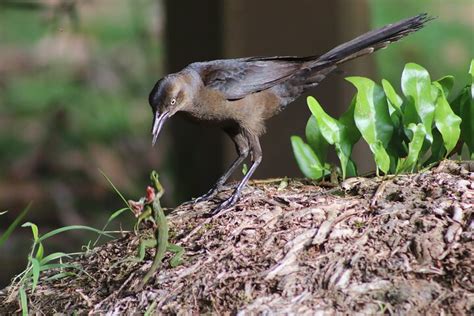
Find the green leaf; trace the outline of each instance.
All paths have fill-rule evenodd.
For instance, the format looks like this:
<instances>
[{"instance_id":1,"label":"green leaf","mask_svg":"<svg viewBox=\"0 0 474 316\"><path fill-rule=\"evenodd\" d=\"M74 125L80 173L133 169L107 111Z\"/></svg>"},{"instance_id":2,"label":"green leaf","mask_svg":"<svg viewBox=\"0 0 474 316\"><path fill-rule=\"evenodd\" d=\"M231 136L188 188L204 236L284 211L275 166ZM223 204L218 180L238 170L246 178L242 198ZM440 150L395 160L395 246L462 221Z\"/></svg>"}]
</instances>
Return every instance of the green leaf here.
<instances>
[{"instance_id":1,"label":"green leaf","mask_svg":"<svg viewBox=\"0 0 474 316\"><path fill-rule=\"evenodd\" d=\"M462 160L470 160L468 159L474 160L474 156L470 155L469 150L467 146L468 145L464 143L460 151L459 155Z\"/></svg>"},{"instance_id":2,"label":"green leaf","mask_svg":"<svg viewBox=\"0 0 474 316\"><path fill-rule=\"evenodd\" d=\"M394 112L401 114L401 108L403 103L403 99L398 95L393 87L390 83L390 82L384 79L382 79L382 86L388 101L389 106L389 112L391 116Z\"/></svg>"},{"instance_id":3,"label":"green leaf","mask_svg":"<svg viewBox=\"0 0 474 316\"><path fill-rule=\"evenodd\" d=\"M454 77L450 75L449 75L441 78L436 81L435 82L439 84L441 86L445 96L447 98L450 93L451 92L454 85Z\"/></svg>"},{"instance_id":4,"label":"green leaf","mask_svg":"<svg viewBox=\"0 0 474 316\"><path fill-rule=\"evenodd\" d=\"M302 172L306 177L317 180L324 176L324 168L316 155L313 151L310 146L303 142L303 140L298 136L292 136L291 140L293 151L299 167Z\"/></svg>"},{"instance_id":5,"label":"green leaf","mask_svg":"<svg viewBox=\"0 0 474 316\"><path fill-rule=\"evenodd\" d=\"M470 96L470 89L469 85L468 85L464 87L454 99L451 103L451 107L453 110L455 114L459 116L461 112L461 104L463 104Z\"/></svg>"},{"instance_id":6,"label":"green leaf","mask_svg":"<svg viewBox=\"0 0 474 316\"><path fill-rule=\"evenodd\" d=\"M242 167L242 174L245 176L246 175L248 171L248 167L246 163L244 163Z\"/></svg>"},{"instance_id":7,"label":"green leaf","mask_svg":"<svg viewBox=\"0 0 474 316\"><path fill-rule=\"evenodd\" d=\"M119 196L125 204L127 207L127 208L131 210L128 202L123 195L116 187L113 183L109 178L102 170L98 169L99 171L104 177L111 186L113 189Z\"/></svg>"},{"instance_id":8,"label":"green leaf","mask_svg":"<svg viewBox=\"0 0 474 316\"><path fill-rule=\"evenodd\" d=\"M116 211L111 214L102 230L104 231L108 225L109 224L110 224L112 220L113 220L123 213L124 212L130 209L128 208L122 208Z\"/></svg>"},{"instance_id":9,"label":"green leaf","mask_svg":"<svg viewBox=\"0 0 474 316\"><path fill-rule=\"evenodd\" d=\"M419 156L424 142L426 131L422 122L416 125L412 123L408 128L413 134L412 138L409 144L409 148L408 155L406 158L399 160L399 164L397 167L397 173L404 172L413 172L418 163Z\"/></svg>"},{"instance_id":10,"label":"green leaf","mask_svg":"<svg viewBox=\"0 0 474 316\"><path fill-rule=\"evenodd\" d=\"M54 263L52 264L47 264L40 266L40 272L53 269L68 269L66 268L76 269L82 272L84 272L82 268L79 264L65 263Z\"/></svg>"},{"instance_id":11,"label":"green leaf","mask_svg":"<svg viewBox=\"0 0 474 316\"><path fill-rule=\"evenodd\" d=\"M21 227L31 227L32 232L35 243L39 241L39 235L38 228L36 224L29 222L27 222L23 224L22 223Z\"/></svg>"},{"instance_id":12,"label":"green leaf","mask_svg":"<svg viewBox=\"0 0 474 316\"><path fill-rule=\"evenodd\" d=\"M464 87L456 98L451 102L451 106L455 114L462 118L461 125L461 141L465 143L471 156L474 160L474 59L470 66L469 72L471 75L471 84Z\"/></svg>"},{"instance_id":13,"label":"green leaf","mask_svg":"<svg viewBox=\"0 0 474 316\"><path fill-rule=\"evenodd\" d=\"M471 96L473 96L474 98L474 59L472 59L471 62L469 69L469 74L471 74Z\"/></svg>"},{"instance_id":14,"label":"green leaf","mask_svg":"<svg viewBox=\"0 0 474 316\"><path fill-rule=\"evenodd\" d=\"M61 279L66 277L73 276L77 276L77 274L72 272L63 272L56 274L49 277L43 280L45 282L47 282Z\"/></svg>"},{"instance_id":15,"label":"green leaf","mask_svg":"<svg viewBox=\"0 0 474 316\"><path fill-rule=\"evenodd\" d=\"M358 90L354 113L354 119L357 127L366 141L370 144L379 141L381 142L383 146L387 146L391 138L393 131L393 126L389 114L388 107L383 89L371 80L363 77L350 77L346 79L352 83Z\"/></svg>"},{"instance_id":16,"label":"green leaf","mask_svg":"<svg viewBox=\"0 0 474 316\"><path fill-rule=\"evenodd\" d=\"M126 208L122 208L112 213L103 227L101 231L104 232L105 230L112 221L120 215L126 211L130 210L129 209L127 206ZM99 241L102 235L101 233L100 235L98 235L93 245L96 246L96 245Z\"/></svg>"},{"instance_id":17,"label":"green leaf","mask_svg":"<svg viewBox=\"0 0 474 316\"><path fill-rule=\"evenodd\" d=\"M340 132L341 127L338 121L330 116L324 111L319 103L315 98L311 96L307 98L307 103L313 116L316 118L319 129L321 133L326 140L329 144L334 145L341 141L341 130Z\"/></svg>"},{"instance_id":18,"label":"green leaf","mask_svg":"<svg viewBox=\"0 0 474 316\"><path fill-rule=\"evenodd\" d=\"M343 178L350 177L354 177L358 175L356 166L350 157L352 153L353 146L358 142L361 137L361 133L358 129L354 119L354 114L356 102L356 97L354 97L348 110L340 117L339 122L342 126L341 133L341 142L339 146L336 146L336 152L341 162L341 165L344 166L343 171Z\"/></svg>"},{"instance_id":19,"label":"green leaf","mask_svg":"<svg viewBox=\"0 0 474 316\"><path fill-rule=\"evenodd\" d=\"M470 154L471 159L474 159L474 58L470 63L469 73L471 74L471 78L470 97L467 92L463 103L461 104L460 113L461 118L462 116L461 130L462 136L464 141L468 147Z\"/></svg>"},{"instance_id":20,"label":"green leaf","mask_svg":"<svg viewBox=\"0 0 474 316\"><path fill-rule=\"evenodd\" d=\"M474 95L469 96L467 93L465 98L464 97L460 107L460 117L462 117L461 128L461 132L463 141L465 142L468 147L471 157L474 153Z\"/></svg>"},{"instance_id":21,"label":"green leaf","mask_svg":"<svg viewBox=\"0 0 474 316\"><path fill-rule=\"evenodd\" d=\"M376 142L371 144L370 143L369 147L374 154L374 158L377 166L380 170L386 174L387 174L390 168L390 157L385 149L384 145L379 141Z\"/></svg>"},{"instance_id":22,"label":"green leaf","mask_svg":"<svg viewBox=\"0 0 474 316\"><path fill-rule=\"evenodd\" d=\"M39 243L40 242L55 235L66 231L75 230L85 230L94 232L108 237L113 238L114 237L98 229L92 227L80 225L69 225L71 226L67 226L59 228L45 234L38 239Z\"/></svg>"},{"instance_id":23,"label":"green leaf","mask_svg":"<svg viewBox=\"0 0 474 316\"><path fill-rule=\"evenodd\" d=\"M349 159L348 163L347 164L347 177L356 177L358 174L356 164L351 160L353 159Z\"/></svg>"},{"instance_id":24,"label":"green leaf","mask_svg":"<svg viewBox=\"0 0 474 316\"><path fill-rule=\"evenodd\" d=\"M339 123L343 125L342 134L343 132L342 138L347 140L350 145L351 143L351 150L353 145L359 141L361 134L357 127L355 122L354 115L356 103L356 95L352 100L350 105L346 112L342 114L339 119Z\"/></svg>"},{"instance_id":25,"label":"green leaf","mask_svg":"<svg viewBox=\"0 0 474 316\"><path fill-rule=\"evenodd\" d=\"M335 146L336 152L341 163L341 167L344 179L346 178L348 165L354 143L360 138L360 134L358 132L354 132L354 124L352 119L350 119L351 114L354 110L354 106L351 106L345 114L341 117L341 121L336 120L327 114L316 99L312 97L308 97L307 102L311 112L316 120L321 133L328 143Z\"/></svg>"},{"instance_id":26,"label":"green leaf","mask_svg":"<svg viewBox=\"0 0 474 316\"><path fill-rule=\"evenodd\" d=\"M396 170L396 166L400 157L405 157L407 154L407 150L406 146L404 142L406 138L404 134L404 128L402 123L403 117L402 106L403 108L403 100L396 92L388 80L382 79L382 86L386 96L389 107L389 111L394 129L390 142L387 147L387 152L390 157L390 167L389 172L393 174ZM418 118L416 111L412 111L415 113L415 117Z\"/></svg>"},{"instance_id":27,"label":"green leaf","mask_svg":"<svg viewBox=\"0 0 474 316\"><path fill-rule=\"evenodd\" d=\"M41 242L40 244L39 242L38 249L36 252L35 258L40 261L43 259L44 252L44 248Z\"/></svg>"},{"instance_id":28,"label":"green leaf","mask_svg":"<svg viewBox=\"0 0 474 316\"><path fill-rule=\"evenodd\" d=\"M403 71L401 80L402 90L408 101L407 109L410 119L406 123L418 123L413 120L413 109L415 109L422 123L424 124L426 132L426 138L431 144L433 140L431 131L434 118L435 106L435 102L437 95L437 89L432 89L431 80L429 74L423 67L413 63L407 63Z\"/></svg>"},{"instance_id":29,"label":"green leaf","mask_svg":"<svg viewBox=\"0 0 474 316\"><path fill-rule=\"evenodd\" d=\"M448 154L444 146L443 141L442 135L440 133L438 129L434 129L433 132L433 143L431 146L431 156L423 165L427 166L438 161L442 160L444 156Z\"/></svg>"},{"instance_id":30,"label":"green leaf","mask_svg":"<svg viewBox=\"0 0 474 316\"><path fill-rule=\"evenodd\" d=\"M438 89L439 91L438 97L436 103L436 107L434 120L437 128L441 134L447 154L448 154L453 150L457 143L460 136L461 131L460 126L461 122L461 118L456 115L451 108L446 98L443 86L439 82L434 82L433 87Z\"/></svg>"},{"instance_id":31,"label":"green leaf","mask_svg":"<svg viewBox=\"0 0 474 316\"><path fill-rule=\"evenodd\" d=\"M410 101L411 100L407 100L403 103L402 110L403 124L403 128L406 128L409 124L413 123L417 124L423 121L421 119L417 112L414 102Z\"/></svg>"},{"instance_id":32,"label":"green leaf","mask_svg":"<svg viewBox=\"0 0 474 316\"><path fill-rule=\"evenodd\" d=\"M389 114L388 106L383 89L368 78L358 77L350 77L345 79L353 84L357 89L357 99L355 107L354 116L355 124L366 141L374 155L377 167L385 173L387 173L390 167L390 157L385 149L389 143L393 133L393 124Z\"/></svg>"},{"instance_id":33,"label":"green leaf","mask_svg":"<svg viewBox=\"0 0 474 316\"><path fill-rule=\"evenodd\" d=\"M71 256L69 254L61 252L55 252L43 258L40 262L41 265L44 265L51 261L56 260L61 258L66 257L70 258Z\"/></svg>"},{"instance_id":34,"label":"green leaf","mask_svg":"<svg viewBox=\"0 0 474 316\"><path fill-rule=\"evenodd\" d=\"M28 303L27 296L25 290L23 286L20 286L19 289L20 299L20 303L22 314L22 316L27 316L29 315L28 308Z\"/></svg>"},{"instance_id":35,"label":"green leaf","mask_svg":"<svg viewBox=\"0 0 474 316\"><path fill-rule=\"evenodd\" d=\"M32 280L32 291L33 293L38 283L40 274L40 265L39 261L35 258L31 258L32 270L32 275L33 273Z\"/></svg>"},{"instance_id":36,"label":"green leaf","mask_svg":"<svg viewBox=\"0 0 474 316\"><path fill-rule=\"evenodd\" d=\"M0 237L0 247L2 247L2 246L13 232L29 211L32 204L31 202L30 202L15 219L8 227L5 231ZM7 212L2 212L1 216L2 215Z\"/></svg>"},{"instance_id":37,"label":"green leaf","mask_svg":"<svg viewBox=\"0 0 474 316\"><path fill-rule=\"evenodd\" d=\"M310 116L307 123L305 131L306 139L309 145L318 156L321 163L325 163L327 155L327 151L329 144L322 134L319 127L316 119L314 116Z\"/></svg>"},{"instance_id":38,"label":"green leaf","mask_svg":"<svg viewBox=\"0 0 474 316\"><path fill-rule=\"evenodd\" d=\"M144 316L148 316L155 315L156 307L158 303L157 299L156 301L155 299L147 308L145 311Z\"/></svg>"}]
</instances>

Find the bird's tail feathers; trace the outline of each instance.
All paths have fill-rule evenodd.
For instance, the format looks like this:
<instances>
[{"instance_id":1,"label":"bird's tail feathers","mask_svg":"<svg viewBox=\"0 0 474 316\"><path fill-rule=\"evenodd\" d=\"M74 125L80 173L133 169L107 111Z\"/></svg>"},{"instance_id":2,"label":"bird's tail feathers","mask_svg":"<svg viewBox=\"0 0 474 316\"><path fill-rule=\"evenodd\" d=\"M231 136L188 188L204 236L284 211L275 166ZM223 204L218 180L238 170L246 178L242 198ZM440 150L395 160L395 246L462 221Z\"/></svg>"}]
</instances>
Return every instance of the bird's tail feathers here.
<instances>
[{"instance_id":1,"label":"bird's tail feathers","mask_svg":"<svg viewBox=\"0 0 474 316\"><path fill-rule=\"evenodd\" d=\"M379 29L368 32L350 41L340 45L331 50L314 61L310 62L306 65L309 68L324 68L325 65L337 65L353 59L373 52L386 47L391 43L397 41L406 36L420 29L428 22L435 18L429 16L425 13L400 21L396 23L387 25Z\"/></svg>"}]
</instances>

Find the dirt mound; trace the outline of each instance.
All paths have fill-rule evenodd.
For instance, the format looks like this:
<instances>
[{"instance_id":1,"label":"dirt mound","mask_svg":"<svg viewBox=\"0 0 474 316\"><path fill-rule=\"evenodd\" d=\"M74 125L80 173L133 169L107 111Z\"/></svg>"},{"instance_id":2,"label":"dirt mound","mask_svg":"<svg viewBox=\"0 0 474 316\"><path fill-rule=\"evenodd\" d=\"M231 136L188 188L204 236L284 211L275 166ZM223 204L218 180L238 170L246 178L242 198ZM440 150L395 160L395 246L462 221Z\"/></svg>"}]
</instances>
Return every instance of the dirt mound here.
<instances>
[{"instance_id":1,"label":"dirt mound","mask_svg":"<svg viewBox=\"0 0 474 316\"><path fill-rule=\"evenodd\" d=\"M428 172L389 178L351 178L335 188L322 187L307 181L292 180L256 181L246 190L237 206L213 218L203 216L214 204L183 205L173 210L169 217L172 241L186 248L184 264L172 269L167 257L161 269L142 291L133 290L150 267L155 250L150 250L144 262L132 262L125 259L136 256L139 238L132 233L94 249L76 260L88 274L47 282L40 282L34 294L28 293L30 310L50 314L54 312L130 313L150 311L167 313L188 312L230 312L234 313L285 312L313 314L317 311L327 314L360 312L368 314L381 313L448 313L456 315L474 313L473 235L474 229L474 163L456 163L448 161ZM18 302L12 301L0 307L0 314L18 311ZM7 297L8 287L0 295L0 300Z\"/></svg>"}]
</instances>

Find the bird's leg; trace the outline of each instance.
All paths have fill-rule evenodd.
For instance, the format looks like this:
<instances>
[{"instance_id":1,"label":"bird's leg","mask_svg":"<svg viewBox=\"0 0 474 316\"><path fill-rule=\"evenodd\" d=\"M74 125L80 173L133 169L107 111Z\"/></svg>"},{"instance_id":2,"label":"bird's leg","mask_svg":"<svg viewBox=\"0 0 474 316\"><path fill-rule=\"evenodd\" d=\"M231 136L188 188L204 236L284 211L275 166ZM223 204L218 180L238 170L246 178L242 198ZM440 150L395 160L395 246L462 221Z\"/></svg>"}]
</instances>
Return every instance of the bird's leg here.
<instances>
[{"instance_id":1,"label":"bird's leg","mask_svg":"<svg viewBox=\"0 0 474 316\"><path fill-rule=\"evenodd\" d=\"M251 153L251 158L252 164L250 168L247 173L238 185L231 196L210 213L210 215L214 215L225 209L226 209L234 205L238 200L241 194L242 189L247 183L250 178L260 163L262 159L262 152L258 137L254 135L249 135L248 137Z\"/></svg>"},{"instance_id":2,"label":"bird's leg","mask_svg":"<svg viewBox=\"0 0 474 316\"><path fill-rule=\"evenodd\" d=\"M229 131L228 135L229 134L235 144L237 152L239 155L234 161L224 174L220 177L214 186L205 194L197 198L193 202L195 203L208 200L216 195L220 191L227 180L231 175L247 157L249 153L249 146L247 138L240 132L236 134L231 134Z\"/></svg>"}]
</instances>

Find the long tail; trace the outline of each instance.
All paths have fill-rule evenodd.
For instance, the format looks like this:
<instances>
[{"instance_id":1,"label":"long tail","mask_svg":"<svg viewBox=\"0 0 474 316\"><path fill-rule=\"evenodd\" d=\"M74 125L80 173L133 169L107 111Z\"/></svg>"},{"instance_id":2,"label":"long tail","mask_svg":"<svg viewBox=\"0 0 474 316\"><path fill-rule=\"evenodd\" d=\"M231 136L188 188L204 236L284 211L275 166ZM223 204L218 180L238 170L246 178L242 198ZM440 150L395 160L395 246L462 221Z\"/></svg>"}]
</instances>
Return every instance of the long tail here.
<instances>
[{"instance_id":1,"label":"long tail","mask_svg":"<svg viewBox=\"0 0 474 316\"><path fill-rule=\"evenodd\" d=\"M314 56L298 58L302 64L300 69L288 80L277 86L276 90L282 101L282 106L285 106L302 94L306 90L319 84L328 74L336 69L340 64L358 57L369 54L375 51L386 47L390 44L420 29L433 18L424 13L395 23L387 25L379 29L368 32L350 41L338 46L321 56Z\"/></svg>"},{"instance_id":2,"label":"long tail","mask_svg":"<svg viewBox=\"0 0 474 316\"><path fill-rule=\"evenodd\" d=\"M427 22L434 18L429 16L425 13L413 17L400 21L396 23L387 25L379 29L368 32L350 41L340 45L331 50L314 61L316 67L323 64L340 64L347 61L373 52L386 47L390 44L397 41L406 36L421 29ZM308 67L312 67L311 63L309 63Z\"/></svg>"}]
</instances>

